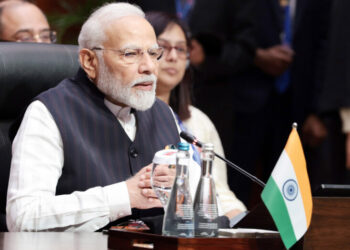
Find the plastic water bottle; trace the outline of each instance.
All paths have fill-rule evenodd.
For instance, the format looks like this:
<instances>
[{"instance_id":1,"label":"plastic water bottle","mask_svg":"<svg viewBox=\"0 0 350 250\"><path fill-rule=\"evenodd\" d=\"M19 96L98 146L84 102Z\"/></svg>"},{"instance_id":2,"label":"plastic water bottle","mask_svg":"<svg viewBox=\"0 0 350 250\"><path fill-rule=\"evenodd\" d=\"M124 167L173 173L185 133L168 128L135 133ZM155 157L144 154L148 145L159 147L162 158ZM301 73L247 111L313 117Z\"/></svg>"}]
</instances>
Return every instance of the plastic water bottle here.
<instances>
[{"instance_id":1,"label":"plastic water bottle","mask_svg":"<svg viewBox=\"0 0 350 250\"><path fill-rule=\"evenodd\" d=\"M192 198L190 193L189 180L189 167L190 163L189 144L180 142L178 145L178 151L176 157L176 175L169 199L164 217L162 234L167 236L188 237L194 237L194 229L193 206Z\"/></svg>"},{"instance_id":2,"label":"plastic water bottle","mask_svg":"<svg viewBox=\"0 0 350 250\"><path fill-rule=\"evenodd\" d=\"M207 143L202 145L201 161L201 165L202 171L201 176L196 192L194 203L194 210L195 232L195 236L202 237L214 237L218 235L218 210L216 196L216 192L214 180L212 176L212 169L214 157L214 149L213 144Z\"/></svg>"}]
</instances>

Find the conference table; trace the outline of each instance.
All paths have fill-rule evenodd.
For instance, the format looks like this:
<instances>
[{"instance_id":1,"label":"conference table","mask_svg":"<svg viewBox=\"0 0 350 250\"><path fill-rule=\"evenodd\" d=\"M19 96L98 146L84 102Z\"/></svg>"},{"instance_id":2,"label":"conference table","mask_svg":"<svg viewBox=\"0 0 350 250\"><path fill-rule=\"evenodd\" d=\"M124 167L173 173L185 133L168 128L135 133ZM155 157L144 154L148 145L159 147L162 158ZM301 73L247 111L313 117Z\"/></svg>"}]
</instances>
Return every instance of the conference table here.
<instances>
[{"instance_id":1,"label":"conference table","mask_svg":"<svg viewBox=\"0 0 350 250\"><path fill-rule=\"evenodd\" d=\"M207 238L189 238L189 239L170 237L164 237L153 234L133 233L117 230L106 233L99 232L91 233L47 232L22 232L18 233L12 232L0 233L0 249L13 250L65 250L116 249L198 249L203 250L212 249L284 249L281 239L277 236L273 235L265 238L259 237L251 237ZM313 197L313 213L311 225L303 240L299 242L297 248L306 250L313 249L338 249L342 250L349 249L350 243L350 198ZM257 226L259 218L266 219L267 215L258 214L250 223Z\"/></svg>"},{"instance_id":2,"label":"conference table","mask_svg":"<svg viewBox=\"0 0 350 250\"><path fill-rule=\"evenodd\" d=\"M92 233L80 233L58 232L31 232L11 233L7 232L5 233L0 233L0 249L13 250L23 250L21 249L30 250L97 250L95 249L107 250L108 239L108 235L104 234L100 232Z\"/></svg>"},{"instance_id":3,"label":"conference table","mask_svg":"<svg viewBox=\"0 0 350 250\"><path fill-rule=\"evenodd\" d=\"M97 249L101 250L114 249L165 249L169 250L174 249L199 249L204 250L216 248L219 249L237 249L235 250L252 249L283 249L283 246L279 236L260 238L251 237L227 238L187 238L163 237L159 235L155 235L140 233L132 233L124 231L120 231L108 234L100 232L92 233L47 232L12 232L0 233L0 249L13 250L74 250L88 250Z\"/></svg>"}]
</instances>

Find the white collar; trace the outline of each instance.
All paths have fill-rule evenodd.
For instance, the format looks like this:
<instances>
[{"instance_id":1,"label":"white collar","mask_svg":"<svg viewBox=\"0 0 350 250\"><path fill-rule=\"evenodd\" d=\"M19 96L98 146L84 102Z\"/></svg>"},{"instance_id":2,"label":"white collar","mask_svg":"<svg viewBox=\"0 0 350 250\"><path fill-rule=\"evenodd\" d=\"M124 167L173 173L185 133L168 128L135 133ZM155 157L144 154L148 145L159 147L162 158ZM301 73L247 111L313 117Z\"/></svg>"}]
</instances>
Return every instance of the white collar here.
<instances>
[{"instance_id":1,"label":"white collar","mask_svg":"<svg viewBox=\"0 0 350 250\"><path fill-rule=\"evenodd\" d=\"M127 122L130 120L131 116L131 108L129 107L122 107L111 102L105 98L104 101L104 103L111 112L113 113L115 117L123 121L123 122Z\"/></svg>"}]
</instances>

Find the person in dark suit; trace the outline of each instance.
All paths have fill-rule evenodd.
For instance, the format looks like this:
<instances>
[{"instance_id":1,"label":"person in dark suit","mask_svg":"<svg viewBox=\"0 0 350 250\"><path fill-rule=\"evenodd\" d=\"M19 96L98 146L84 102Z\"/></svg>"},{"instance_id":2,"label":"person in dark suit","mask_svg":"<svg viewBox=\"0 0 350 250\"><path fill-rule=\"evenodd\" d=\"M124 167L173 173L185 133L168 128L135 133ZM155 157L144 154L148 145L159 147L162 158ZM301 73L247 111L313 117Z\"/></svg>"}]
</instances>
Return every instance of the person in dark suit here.
<instances>
[{"instance_id":1,"label":"person in dark suit","mask_svg":"<svg viewBox=\"0 0 350 250\"><path fill-rule=\"evenodd\" d=\"M264 181L268 179L288 137L293 121L298 123L304 142L314 146L320 142L326 135L325 127L317 115L316 100L318 93L317 89L321 86L324 68L330 1L326 0L304 0L290 1L291 7L287 15L291 15L291 28L289 44L283 44L281 35L285 34L285 18L280 1L259 0L255 2L255 35L258 48L256 49L255 65L246 71L234 78L232 88L234 107L236 108L233 131L233 155L232 160L251 172L258 174ZM251 198L252 189L248 182L231 173L229 174L231 187L238 190L236 195L246 202ZM277 87L277 82L283 74L288 74L288 82L282 91Z\"/></svg>"},{"instance_id":2,"label":"person in dark suit","mask_svg":"<svg viewBox=\"0 0 350 250\"><path fill-rule=\"evenodd\" d=\"M254 6L254 0L223 0L214 2L205 0L197 0L189 17L189 24L192 34L192 49L190 55L190 60L194 68L194 101L195 105L206 113L214 123L220 135L225 151L226 156L231 160L233 155L232 146L235 142L232 140L233 134L234 111L235 105L232 101L233 97L232 88L235 76L246 70L253 65L254 61L256 45L255 45L253 16ZM239 190L233 189L234 193Z\"/></svg>"},{"instance_id":3,"label":"person in dark suit","mask_svg":"<svg viewBox=\"0 0 350 250\"><path fill-rule=\"evenodd\" d=\"M346 0L333 0L330 30L329 47L325 80L321 90L321 96L319 100L319 106L324 118L327 122L327 126L329 133L329 138L323 147L332 153L325 163L323 161L324 170L320 173L325 181L322 183L350 183L350 92L350 79L348 76L350 61L349 39L350 39L347 25L350 21L349 10L350 12L350 2Z\"/></svg>"}]
</instances>

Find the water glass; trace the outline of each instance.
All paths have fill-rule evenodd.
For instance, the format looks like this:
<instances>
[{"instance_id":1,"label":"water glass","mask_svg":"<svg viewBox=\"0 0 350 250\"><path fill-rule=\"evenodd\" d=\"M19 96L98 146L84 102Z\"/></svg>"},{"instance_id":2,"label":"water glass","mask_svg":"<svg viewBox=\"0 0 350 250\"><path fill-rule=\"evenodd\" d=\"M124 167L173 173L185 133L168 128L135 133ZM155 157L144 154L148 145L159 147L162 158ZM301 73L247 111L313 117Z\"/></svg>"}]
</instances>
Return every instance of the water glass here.
<instances>
[{"instance_id":1,"label":"water glass","mask_svg":"<svg viewBox=\"0 0 350 250\"><path fill-rule=\"evenodd\" d=\"M153 159L153 163L151 179L151 185L157 196L161 202L164 208L166 207L171 191L175 177L176 173L176 156L177 150L171 149L166 149L164 150L158 151L155 155Z\"/></svg>"}]
</instances>

